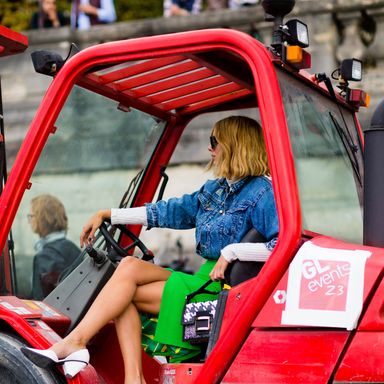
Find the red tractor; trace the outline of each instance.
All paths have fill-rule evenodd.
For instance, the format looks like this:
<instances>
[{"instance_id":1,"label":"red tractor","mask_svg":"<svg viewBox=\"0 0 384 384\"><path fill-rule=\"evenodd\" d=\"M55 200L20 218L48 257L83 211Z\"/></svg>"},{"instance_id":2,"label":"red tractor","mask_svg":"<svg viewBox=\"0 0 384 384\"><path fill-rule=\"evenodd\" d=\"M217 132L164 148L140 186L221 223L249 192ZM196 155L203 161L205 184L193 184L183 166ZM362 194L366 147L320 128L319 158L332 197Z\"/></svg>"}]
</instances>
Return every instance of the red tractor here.
<instances>
[{"instance_id":1,"label":"red tractor","mask_svg":"<svg viewBox=\"0 0 384 384\"><path fill-rule=\"evenodd\" d=\"M362 64L354 59L343 61L331 76L338 82L336 92L327 74L310 75L303 70L310 67L307 26L298 20L283 21L294 5L294 0L262 0L266 15L275 25L271 47L267 47L245 33L227 29L212 29L140 38L102 44L88 48L65 60L56 54L41 51L32 54L36 70L53 78L18 153L8 177L5 171L0 202L1 295L0 302L0 375L2 383L119 383L123 381L123 364L113 324L107 326L90 342L91 364L72 379L65 378L60 368L41 369L31 364L20 352L20 347L47 348L68 333L77 323L114 270L121 257L132 257L132 248L140 248L143 258L151 258L151 253L139 239L141 227L131 226L114 232L103 230L95 246L108 249L101 258L84 254L78 266L42 301L19 299L14 270L19 256L25 253L26 245L24 235L9 235L25 227L26 205L33 193L49 191L55 193L64 188L69 189L71 209L83 223L88 214L104 206L140 206L162 196L167 176L164 170L179 147L186 150L191 134L206 134L216 119L238 113L260 120L265 137L279 219L279 238L273 253L258 275L230 288L221 316L215 318L205 358L201 361L173 364L143 355L146 381L152 383L384 383L384 326L383 311L384 281L383 179L382 175L384 114L380 106L364 139L357 117L358 108L367 105L367 94L349 86L349 81L361 80ZM11 44L25 48L26 41L1 28L2 51L13 53ZM127 190L124 178L133 178Z\"/></svg>"}]
</instances>

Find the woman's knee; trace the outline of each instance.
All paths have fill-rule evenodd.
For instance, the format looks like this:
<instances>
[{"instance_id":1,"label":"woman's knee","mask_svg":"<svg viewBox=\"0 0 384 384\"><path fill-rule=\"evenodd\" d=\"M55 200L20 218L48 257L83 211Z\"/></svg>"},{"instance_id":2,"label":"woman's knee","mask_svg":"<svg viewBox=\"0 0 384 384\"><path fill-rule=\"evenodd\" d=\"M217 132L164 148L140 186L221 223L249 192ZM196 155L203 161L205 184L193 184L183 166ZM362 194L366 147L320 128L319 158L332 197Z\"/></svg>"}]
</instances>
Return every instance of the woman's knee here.
<instances>
[{"instance_id":1,"label":"woman's knee","mask_svg":"<svg viewBox=\"0 0 384 384\"><path fill-rule=\"evenodd\" d=\"M127 256L128 257L123 258L119 264L115 272L117 275L125 277L134 278L140 276L140 271L141 269L139 265L141 261L135 257L131 257Z\"/></svg>"}]
</instances>

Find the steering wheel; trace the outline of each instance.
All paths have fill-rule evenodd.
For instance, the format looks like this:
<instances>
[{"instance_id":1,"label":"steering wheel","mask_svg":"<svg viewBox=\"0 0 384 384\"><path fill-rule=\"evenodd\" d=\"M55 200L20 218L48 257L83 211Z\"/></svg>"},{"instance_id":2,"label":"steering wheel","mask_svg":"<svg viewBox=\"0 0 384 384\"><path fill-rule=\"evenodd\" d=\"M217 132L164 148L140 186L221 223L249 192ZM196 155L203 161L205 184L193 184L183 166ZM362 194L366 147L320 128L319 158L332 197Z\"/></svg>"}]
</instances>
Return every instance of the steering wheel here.
<instances>
[{"instance_id":1,"label":"steering wheel","mask_svg":"<svg viewBox=\"0 0 384 384\"><path fill-rule=\"evenodd\" d=\"M142 254L142 260L147 260L145 261L152 260L154 257L152 251L148 250L142 241L131 231L127 229L125 225L114 225L114 227L119 229L123 233L134 241L128 246L124 248L120 246L110 233L107 228L107 223L109 222L104 221L99 228L101 233L105 239L112 247L116 251L119 256L123 257L127 256L128 251L136 246L141 250Z\"/></svg>"}]
</instances>

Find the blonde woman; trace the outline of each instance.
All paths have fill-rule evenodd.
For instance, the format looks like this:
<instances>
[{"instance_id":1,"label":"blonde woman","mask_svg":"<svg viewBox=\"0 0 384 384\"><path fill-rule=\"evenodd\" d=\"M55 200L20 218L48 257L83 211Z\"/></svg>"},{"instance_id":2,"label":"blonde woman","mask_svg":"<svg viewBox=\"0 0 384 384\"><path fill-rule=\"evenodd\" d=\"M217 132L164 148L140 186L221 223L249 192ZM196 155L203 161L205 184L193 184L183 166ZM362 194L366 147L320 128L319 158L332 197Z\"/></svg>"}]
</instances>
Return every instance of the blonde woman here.
<instances>
[{"instance_id":1,"label":"blonde woman","mask_svg":"<svg viewBox=\"0 0 384 384\"><path fill-rule=\"evenodd\" d=\"M30 203L30 213L27 215L29 223L33 232L37 234L39 238L34 247L36 252L33 262L32 293L32 299L40 300L50 293L55 286L59 276L63 271L66 268L76 260L80 253L80 249L72 242L66 238L66 234L68 227L68 222L66 212L64 207L60 200L53 196L45 194L33 198Z\"/></svg>"},{"instance_id":2,"label":"blonde woman","mask_svg":"<svg viewBox=\"0 0 384 384\"><path fill-rule=\"evenodd\" d=\"M85 316L75 329L61 341L47 350L23 349L24 354L36 364L43 367L58 362L64 363L64 370L72 376L88 362L89 356L86 346L89 340L110 320L114 320L124 362L125 372L125 384L145 383L141 362L141 340L142 320L138 314L142 313L159 316L154 341L179 348L184 351L182 358L172 354L176 348L169 348L171 361L176 361L199 354L199 347L182 341L182 329L180 323L185 296L199 287L206 281L223 279L228 264L235 259L265 261L274 247L278 232L278 222L262 131L258 123L250 118L239 116L232 116L219 121L214 126L211 133L209 150L211 158L208 168L213 170L217 179L208 181L195 193L140 207L124 209L108 209L99 211L86 223L80 236L81 246L93 242L95 232L105 219L111 219L112 224L142 224L149 228L156 227L183 229L196 228L196 253L205 260L198 272L194 275L169 270L132 257L123 259L112 277L102 290ZM245 234L253 227L267 239L266 243L249 244L239 243ZM210 285L209 289L219 292L221 285L217 282ZM84 364L72 361L83 360Z\"/></svg>"}]
</instances>

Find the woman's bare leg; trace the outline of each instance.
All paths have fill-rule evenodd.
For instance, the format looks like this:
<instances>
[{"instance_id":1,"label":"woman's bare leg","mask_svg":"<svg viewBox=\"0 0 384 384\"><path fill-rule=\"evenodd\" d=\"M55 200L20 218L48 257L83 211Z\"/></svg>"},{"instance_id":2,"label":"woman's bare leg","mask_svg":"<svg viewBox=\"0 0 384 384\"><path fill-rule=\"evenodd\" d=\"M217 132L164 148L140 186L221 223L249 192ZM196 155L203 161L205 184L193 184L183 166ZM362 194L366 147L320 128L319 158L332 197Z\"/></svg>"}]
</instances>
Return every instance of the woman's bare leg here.
<instances>
[{"instance_id":1,"label":"woman's bare leg","mask_svg":"<svg viewBox=\"0 0 384 384\"><path fill-rule=\"evenodd\" d=\"M57 353L58 358L63 358L75 351L85 348L90 339L103 327L110 321L119 317L128 308L134 297L138 288L154 282L165 282L169 277L171 272L159 266L131 257L124 258L111 278L101 291L84 317L78 325L61 341L50 348ZM148 298L148 304L159 307L161 299L162 291Z\"/></svg>"},{"instance_id":2,"label":"woman's bare leg","mask_svg":"<svg viewBox=\"0 0 384 384\"><path fill-rule=\"evenodd\" d=\"M163 280L138 287L132 303L128 307L119 317L115 319L115 326L124 363L125 375L125 384L145 384L142 367L141 328L141 321L139 315L138 309L142 312L154 314L158 314L160 309L160 303L165 284Z\"/></svg>"},{"instance_id":3,"label":"woman's bare leg","mask_svg":"<svg viewBox=\"0 0 384 384\"><path fill-rule=\"evenodd\" d=\"M144 384L145 380L143 374L142 366L141 333L141 321L136 307L131 303L126 310L114 321L124 363L125 380L124 384Z\"/></svg>"}]
</instances>

